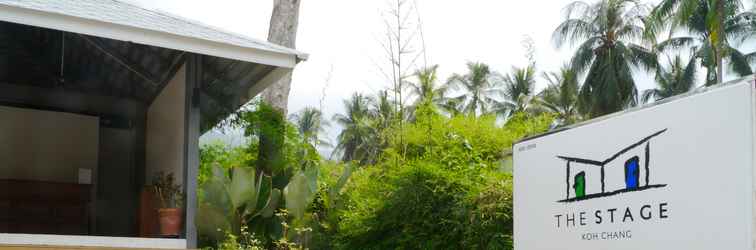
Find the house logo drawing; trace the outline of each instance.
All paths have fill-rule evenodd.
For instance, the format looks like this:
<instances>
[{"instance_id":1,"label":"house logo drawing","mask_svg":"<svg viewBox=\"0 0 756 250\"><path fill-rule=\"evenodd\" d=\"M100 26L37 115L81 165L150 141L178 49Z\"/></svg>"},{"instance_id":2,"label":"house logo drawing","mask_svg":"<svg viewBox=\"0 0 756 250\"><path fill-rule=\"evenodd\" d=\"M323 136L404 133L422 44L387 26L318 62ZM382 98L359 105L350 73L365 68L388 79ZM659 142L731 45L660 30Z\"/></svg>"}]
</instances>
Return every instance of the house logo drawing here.
<instances>
[{"instance_id":1,"label":"house logo drawing","mask_svg":"<svg viewBox=\"0 0 756 250\"><path fill-rule=\"evenodd\" d=\"M564 156L557 156L557 158L564 160L566 165L566 198L556 201L560 203L567 203L606 197L628 192L635 192L664 187L668 184L652 184L651 179L652 167L650 147L653 139L667 131L667 129L663 129L644 138L620 150L606 159L600 160L595 160Z\"/></svg>"}]
</instances>

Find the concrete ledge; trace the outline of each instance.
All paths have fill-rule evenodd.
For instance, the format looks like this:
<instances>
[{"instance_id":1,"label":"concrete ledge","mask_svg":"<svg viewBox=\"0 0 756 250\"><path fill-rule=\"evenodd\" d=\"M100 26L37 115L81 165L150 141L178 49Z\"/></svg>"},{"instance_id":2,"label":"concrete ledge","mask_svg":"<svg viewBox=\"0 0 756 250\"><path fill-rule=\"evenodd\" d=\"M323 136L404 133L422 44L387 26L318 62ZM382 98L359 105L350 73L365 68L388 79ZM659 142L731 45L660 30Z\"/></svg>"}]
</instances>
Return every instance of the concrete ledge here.
<instances>
[{"instance_id":1,"label":"concrete ledge","mask_svg":"<svg viewBox=\"0 0 756 250\"><path fill-rule=\"evenodd\" d=\"M153 249L185 249L187 246L185 239L170 239L148 238L117 237L95 236L52 235L34 234L8 234L0 233L0 248L15 248L20 250L45 248L66 249L75 249L79 247L110 248Z\"/></svg>"}]
</instances>

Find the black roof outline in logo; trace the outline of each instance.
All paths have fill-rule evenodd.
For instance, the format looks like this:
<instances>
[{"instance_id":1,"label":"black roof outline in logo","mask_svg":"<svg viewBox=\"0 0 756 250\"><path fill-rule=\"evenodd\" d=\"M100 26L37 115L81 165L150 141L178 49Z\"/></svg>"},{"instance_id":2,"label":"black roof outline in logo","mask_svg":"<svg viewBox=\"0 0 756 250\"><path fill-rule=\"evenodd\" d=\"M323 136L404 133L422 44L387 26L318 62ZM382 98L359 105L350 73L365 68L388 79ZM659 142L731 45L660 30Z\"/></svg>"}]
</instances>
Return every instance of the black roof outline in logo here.
<instances>
[{"instance_id":1,"label":"black roof outline in logo","mask_svg":"<svg viewBox=\"0 0 756 250\"><path fill-rule=\"evenodd\" d=\"M650 189L666 187L668 184L650 184L650 141L651 139L660 135L668 130L665 128L642 139L622 149L610 157L602 161L563 156L558 156L556 157L566 161L566 198L556 202L563 203L568 203L582 201L591 199L607 197L623 193L641 191ZM645 144L645 150L644 148L645 157L644 167L645 173L645 185L634 188L627 188L606 192L605 189L605 173L604 169L607 164L615 160L632 149ZM601 193L586 194L580 197L570 197L570 186L571 168L570 164L574 162L600 167ZM637 159L637 155L629 159L633 158Z\"/></svg>"}]
</instances>

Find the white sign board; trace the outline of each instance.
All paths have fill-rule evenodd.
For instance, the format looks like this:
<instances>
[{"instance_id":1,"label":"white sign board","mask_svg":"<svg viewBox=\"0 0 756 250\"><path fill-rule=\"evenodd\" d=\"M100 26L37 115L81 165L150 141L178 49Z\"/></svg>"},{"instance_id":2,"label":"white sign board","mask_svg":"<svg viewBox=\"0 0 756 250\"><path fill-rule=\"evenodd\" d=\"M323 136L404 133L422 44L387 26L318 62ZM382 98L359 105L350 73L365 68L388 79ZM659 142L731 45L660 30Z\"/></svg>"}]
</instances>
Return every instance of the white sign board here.
<instances>
[{"instance_id":1,"label":"white sign board","mask_svg":"<svg viewBox=\"0 0 756 250\"><path fill-rule=\"evenodd\" d=\"M720 88L547 135L518 143L514 147L514 223L515 249L527 250L554 249L602 250L609 249L678 249L695 250L726 249L730 250L753 249L752 183L753 169L753 116L752 89L747 82Z\"/></svg>"}]
</instances>

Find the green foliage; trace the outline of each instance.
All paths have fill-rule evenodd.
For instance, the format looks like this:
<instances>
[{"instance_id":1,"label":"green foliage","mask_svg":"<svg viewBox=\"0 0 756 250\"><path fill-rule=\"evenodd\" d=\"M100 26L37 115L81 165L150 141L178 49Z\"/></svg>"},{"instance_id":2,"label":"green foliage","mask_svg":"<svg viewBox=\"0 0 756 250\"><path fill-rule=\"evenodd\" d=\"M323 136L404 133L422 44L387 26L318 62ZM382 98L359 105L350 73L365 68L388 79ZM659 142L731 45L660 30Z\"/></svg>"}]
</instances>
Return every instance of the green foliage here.
<instances>
[{"instance_id":1,"label":"green foliage","mask_svg":"<svg viewBox=\"0 0 756 250\"><path fill-rule=\"evenodd\" d=\"M573 72L586 75L579 94L579 103L589 116L595 117L619 111L628 106L635 104L637 97L637 88L632 74L633 69L637 68L649 71L655 68L657 63L657 56L650 50L636 43L643 34L643 19L648 11L647 6L635 0L599 0L592 4L581 1L574 2L567 6L567 13L566 20L558 26L553 35L554 40L559 47L566 43L579 44L570 62Z\"/></svg>"},{"instance_id":2,"label":"green foliage","mask_svg":"<svg viewBox=\"0 0 756 250\"><path fill-rule=\"evenodd\" d=\"M233 236L239 236L243 227L258 236L264 246L273 247L274 243L286 235L282 225L289 222L304 221L306 210L309 206L317 189L317 180L320 157L309 137L300 133L292 123L287 122L279 112L263 104L250 106L241 112L229 123L233 126L244 129L248 144L237 147L231 147L217 142L204 145L201 149L199 183L200 181L198 223L200 236L208 246L221 246L227 232ZM281 221L275 214L287 208L297 212L287 221ZM271 148L263 149L263 144Z\"/></svg>"},{"instance_id":3,"label":"green foliage","mask_svg":"<svg viewBox=\"0 0 756 250\"><path fill-rule=\"evenodd\" d=\"M212 168L214 163L218 163L222 167L244 166L248 166L255 162L257 154L253 154L249 152L257 152L256 147L257 143L251 143L244 147L231 147L223 142L221 141L215 141L205 144L200 147L200 165L198 177L198 183L201 185L212 176Z\"/></svg>"},{"instance_id":4,"label":"green foliage","mask_svg":"<svg viewBox=\"0 0 756 250\"><path fill-rule=\"evenodd\" d=\"M182 207L184 196L180 185L175 182L175 178L173 173L159 172L153 181L153 188L158 197L158 198L161 203L161 208L178 208Z\"/></svg>"},{"instance_id":5,"label":"green foliage","mask_svg":"<svg viewBox=\"0 0 756 250\"><path fill-rule=\"evenodd\" d=\"M395 124L397 115L395 109L395 103L389 99L387 91L381 91L375 98L357 93L356 93L349 99L344 101L345 114L336 114L333 118L337 124L341 126L342 130L337 139L338 142L333 153L341 153L341 160L345 162L355 162L361 165L373 164L379 157L386 144L387 130Z\"/></svg>"},{"instance_id":6,"label":"green foliage","mask_svg":"<svg viewBox=\"0 0 756 250\"><path fill-rule=\"evenodd\" d=\"M417 108L422 102L430 102L439 106L443 105L446 101L445 95L448 90L448 86L444 84L437 85L438 75L437 73L439 65L435 65L417 70L414 74L415 81L409 82L408 87L410 90L410 94L416 98L415 103L409 108Z\"/></svg>"},{"instance_id":7,"label":"green foliage","mask_svg":"<svg viewBox=\"0 0 756 250\"><path fill-rule=\"evenodd\" d=\"M271 177L260 174L256 177L255 168L237 167L230 168L230 175L225 170L216 164L212 169L213 175L200 189L203 199L200 203L198 217L198 229L200 233L215 240L220 241L225 236L220 233L229 232L238 235L241 231L242 226L259 216L265 218L272 217L281 197L281 190L272 187Z\"/></svg>"},{"instance_id":8,"label":"green foliage","mask_svg":"<svg viewBox=\"0 0 756 250\"><path fill-rule=\"evenodd\" d=\"M511 175L504 173L497 173L490 175L477 193L468 193L468 204L472 208L468 217L469 221L464 232L465 237L463 243L467 248L474 249L512 249L513 239L513 233L512 216L513 212L512 179Z\"/></svg>"},{"instance_id":9,"label":"green foliage","mask_svg":"<svg viewBox=\"0 0 756 250\"><path fill-rule=\"evenodd\" d=\"M219 155L219 159L229 159L221 166L254 166L260 171L272 176L274 188L282 189L287 185L289 180L298 169L302 169L319 164L320 156L311 140L311 135L301 133L296 125L286 121L281 113L265 103L252 104L245 110L238 113L235 119L230 122L231 126L242 129L249 140L249 144L241 148L218 150L211 146L207 148L206 158L200 158L203 164L213 163L214 156ZM222 153L215 153L217 151Z\"/></svg>"},{"instance_id":10,"label":"green foliage","mask_svg":"<svg viewBox=\"0 0 756 250\"><path fill-rule=\"evenodd\" d=\"M282 113L266 103L260 103L255 110L238 114L241 119L239 124L243 126L245 132L245 136L259 139L258 142L258 155L256 165L261 171L271 174L276 173L289 173L288 169L286 154L284 145L286 141L288 131L295 133L296 129L289 123L285 119Z\"/></svg>"},{"instance_id":11,"label":"green foliage","mask_svg":"<svg viewBox=\"0 0 756 250\"><path fill-rule=\"evenodd\" d=\"M325 138L326 130L330 125L328 121L323 119L322 112L318 109L311 107L307 107L294 114L290 115L290 119L297 128L300 135L314 146L331 146L326 137Z\"/></svg>"},{"instance_id":12,"label":"green foliage","mask_svg":"<svg viewBox=\"0 0 756 250\"><path fill-rule=\"evenodd\" d=\"M404 140L394 140L388 150L389 153L398 152L403 147L405 151L405 158L412 162L417 160L436 163L449 169L462 171L483 169L490 170L498 169L500 162L505 156L505 152L518 139L547 130L554 118L548 114L530 117L524 113L515 113L504 127L496 126L496 116L484 116L480 117L466 116L458 116L447 118L432 111L431 107L420 108L417 123L407 125L401 132Z\"/></svg>"},{"instance_id":13,"label":"green foliage","mask_svg":"<svg viewBox=\"0 0 756 250\"><path fill-rule=\"evenodd\" d=\"M379 169L363 170L355 175L348 194L350 203L347 209L340 218L338 236L333 240L335 249L512 249L512 197L511 176L493 171L484 171L484 177L474 180L468 175L433 164L418 163L419 165L407 166L383 175Z\"/></svg>"},{"instance_id":14,"label":"green foliage","mask_svg":"<svg viewBox=\"0 0 756 250\"><path fill-rule=\"evenodd\" d=\"M290 215L292 215L296 218L304 218L305 210L312 201L318 189L317 183L318 173L318 169L313 167L314 168L308 168L303 171L296 172L284 190L284 194L286 203L286 207Z\"/></svg>"},{"instance_id":15,"label":"green foliage","mask_svg":"<svg viewBox=\"0 0 756 250\"><path fill-rule=\"evenodd\" d=\"M341 216L343 213L345 204L343 194L346 186L350 181L355 168L352 165L329 162L325 162L321 168L318 184L318 191L310 208L312 213L312 217L309 223L310 228L313 228L312 241L311 245L312 249L330 249L338 228Z\"/></svg>"},{"instance_id":16,"label":"green foliage","mask_svg":"<svg viewBox=\"0 0 756 250\"><path fill-rule=\"evenodd\" d=\"M644 36L649 41L656 42L657 37L668 35L669 39L656 45L659 52L678 51L684 48L690 48L696 60L700 60L702 66L706 68L706 85L709 86L717 83L721 83L723 76L717 73L723 70L725 59L729 62L728 69L740 76L751 75L753 72L749 64L754 54L744 55L735 45L753 38L756 23L753 18L756 13L750 11L746 11L741 0L662 0L653 10L648 17L646 22Z\"/></svg>"},{"instance_id":17,"label":"green foliage","mask_svg":"<svg viewBox=\"0 0 756 250\"><path fill-rule=\"evenodd\" d=\"M566 7L567 17L552 34L558 48L569 43L577 47L569 63L558 72L544 75L549 84L542 93L534 94L537 79L532 47L527 47L530 63L527 68L516 68L504 78L484 63L469 63L466 74L455 74L444 84L437 85L437 65L417 70L415 82L407 85L413 94L410 100L401 99L401 87L393 89L398 94L393 101L385 89L374 96L356 94L344 101L345 113L332 118L343 129L333 150L344 163L322 162L315 147L328 144L319 137L327 123L318 109L308 108L290 117L296 124L288 123L277 110L263 104L238 112L230 124L244 129L250 144L234 148L218 143L204 145L201 150L200 182L205 190L200 195L201 223L228 230L229 234L220 236L220 231L200 233L226 239L218 247L225 249L254 249L259 246L272 249L512 249L512 144L522 138L545 132L555 121L562 126L617 111L636 104L639 94L632 74L639 69L657 73L658 88L644 92L643 100L660 99L695 88L696 67L706 67L707 83L712 85L725 59L732 71L740 75L749 74L756 54L743 54L733 45L753 37L756 29L756 15L744 10L739 0L663 0L652 10L640 0L596 0L589 3L578 1ZM658 67L658 54L691 48L690 61L675 60L668 69ZM249 243L253 237L245 236L245 224L259 236L261 245ZM669 39L657 44L656 36L668 31ZM216 162L223 166L214 173L210 165ZM413 101L405 111L403 101ZM237 170L239 166L256 166L245 170ZM207 209L214 204L226 209ZM221 178L229 183L216 185ZM279 203L270 205L277 195ZM459 95L455 97L445 96L452 92Z\"/></svg>"},{"instance_id":18,"label":"green foliage","mask_svg":"<svg viewBox=\"0 0 756 250\"><path fill-rule=\"evenodd\" d=\"M424 164L400 169L392 176L386 176L366 185L364 189L357 187L350 199L359 205L345 213L340 224L341 233L336 246L341 249L461 249L464 235L465 210L458 205L463 204L468 190L472 189L472 182L462 175L438 166ZM364 198L374 205L361 204ZM378 187L377 194L371 190Z\"/></svg>"},{"instance_id":19,"label":"green foliage","mask_svg":"<svg viewBox=\"0 0 756 250\"><path fill-rule=\"evenodd\" d=\"M578 108L578 94L580 87L576 73L568 65L564 65L558 72L543 73L543 78L550 84L538 95L537 102L538 104L556 115L559 120L561 125L567 125L575 123L582 119L583 113Z\"/></svg>"},{"instance_id":20,"label":"green foliage","mask_svg":"<svg viewBox=\"0 0 756 250\"><path fill-rule=\"evenodd\" d=\"M674 61L670 61L668 70L661 67L657 68L656 79L655 77L658 88L645 90L642 95L642 102L647 102L667 98L676 95L685 93L691 90L695 85L697 69L696 60L695 58L691 58L685 64L679 55L674 58Z\"/></svg>"},{"instance_id":21,"label":"green foliage","mask_svg":"<svg viewBox=\"0 0 756 250\"><path fill-rule=\"evenodd\" d=\"M503 94L506 99L505 101L495 104L495 112L498 113L510 114L518 112L523 112L533 110L536 106L530 105L533 103L536 80L535 65L531 64L524 68L513 67L512 72L508 74L504 77L504 83Z\"/></svg>"},{"instance_id":22,"label":"green foliage","mask_svg":"<svg viewBox=\"0 0 756 250\"><path fill-rule=\"evenodd\" d=\"M478 62L467 62L468 73L463 75L455 74L450 77L447 84L455 90L462 89L465 93L460 96L452 98L459 106L454 108L460 112L470 115L475 115L488 113L489 107L495 100L494 94L501 83L494 77L496 73L492 71L487 64Z\"/></svg>"},{"instance_id":23,"label":"green foliage","mask_svg":"<svg viewBox=\"0 0 756 250\"><path fill-rule=\"evenodd\" d=\"M353 172L340 197L342 205L338 206L325 205L332 195L322 189L314 205L317 216L323 215L321 226L315 228L313 247L338 249L512 249L512 192L511 175L501 170L507 152L515 140L545 131L554 118L547 114L535 116L517 112L503 127L497 126L495 116L457 116L449 118L437 113L429 100L416 110L416 121L397 131L405 138L392 140L378 164L358 169ZM324 182L334 183L339 170L333 169ZM401 148L406 149L406 156L398 157ZM399 165L395 164L395 159L401 159Z\"/></svg>"},{"instance_id":24,"label":"green foliage","mask_svg":"<svg viewBox=\"0 0 756 250\"><path fill-rule=\"evenodd\" d=\"M241 232L237 235L226 231L225 238L223 241L219 243L215 249L220 250L264 250L265 248L261 240L257 239L255 235L249 232L246 228L246 226L241 226ZM207 249L213 249L212 247Z\"/></svg>"}]
</instances>

